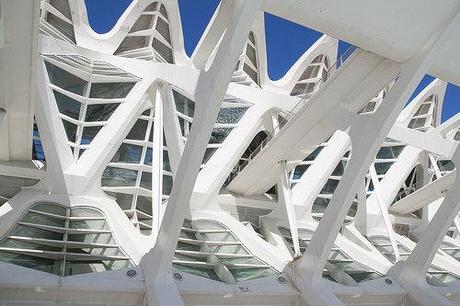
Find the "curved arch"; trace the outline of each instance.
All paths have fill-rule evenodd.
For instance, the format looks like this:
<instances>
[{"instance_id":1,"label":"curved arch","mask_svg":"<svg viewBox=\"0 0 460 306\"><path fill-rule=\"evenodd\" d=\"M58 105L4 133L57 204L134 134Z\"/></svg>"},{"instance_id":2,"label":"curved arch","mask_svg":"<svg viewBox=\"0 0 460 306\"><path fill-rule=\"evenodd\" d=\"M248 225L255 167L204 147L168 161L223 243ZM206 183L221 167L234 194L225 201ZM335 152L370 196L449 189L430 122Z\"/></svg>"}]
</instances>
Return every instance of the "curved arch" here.
<instances>
[{"instance_id":1,"label":"curved arch","mask_svg":"<svg viewBox=\"0 0 460 306\"><path fill-rule=\"evenodd\" d=\"M147 5L134 24L130 28L128 33L118 47L114 54L120 56L131 57L149 60L153 60L161 62L174 63L174 55L168 16L165 5L158 1Z\"/></svg>"},{"instance_id":2,"label":"curved arch","mask_svg":"<svg viewBox=\"0 0 460 306\"><path fill-rule=\"evenodd\" d=\"M37 202L31 206L19 220L7 236L0 243L0 260L33 269L61 276L67 276L95 272L121 269L131 265L131 260L117 244L104 214L96 208L80 206L71 208L52 202Z\"/></svg>"}]
</instances>

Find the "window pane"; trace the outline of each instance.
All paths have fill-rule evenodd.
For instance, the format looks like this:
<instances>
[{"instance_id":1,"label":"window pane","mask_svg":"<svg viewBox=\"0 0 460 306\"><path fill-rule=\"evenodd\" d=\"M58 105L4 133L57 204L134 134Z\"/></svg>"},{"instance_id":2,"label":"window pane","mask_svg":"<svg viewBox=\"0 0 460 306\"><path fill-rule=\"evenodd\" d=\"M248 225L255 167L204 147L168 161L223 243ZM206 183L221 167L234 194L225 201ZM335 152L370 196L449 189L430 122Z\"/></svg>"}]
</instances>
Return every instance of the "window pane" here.
<instances>
[{"instance_id":1,"label":"window pane","mask_svg":"<svg viewBox=\"0 0 460 306\"><path fill-rule=\"evenodd\" d=\"M120 83L92 83L90 93L90 98L97 98L110 99L125 98L128 94L135 84L134 82L124 82Z\"/></svg>"},{"instance_id":2,"label":"window pane","mask_svg":"<svg viewBox=\"0 0 460 306\"><path fill-rule=\"evenodd\" d=\"M161 56L165 61L169 63L173 63L173 54L171 49L156 38L154 37L152 42L152 46Z\"/></svg>"},{"instance_id":3,"label":"window pane","mask_svg":"<svg viewBox=\"0 0 460 306\"><path fill-rule=\"evenodd\" d=\"M83 130L82 138L81 140L81 144L90 144L102 127L103 126L96 126L94 127L85 127Z\"/></svg>"},{"instance_id":4,"label":"window pane","mask_svg":"<svg viewBox=\"0 0 460 306\"><path fill-rule=\"evenodd\" d=\"M81 103L61 93L54 90L53 91L58 108L60 113L61 113L74 119L79 120L80 111Z\"/></svg>"},{"instance_id":5,"label":"window pane","mask_svg":"<svg viewBox=\"0 0 460 306\"><path fill-rule=\"evenodd\" d=\"M143 172L141 176L141 178L140 187L144 188L148 190L152 190L152 173L147 172Z\"/></svg>"},{"instance_id":6,"label":"window pane","mask_svg":"<svg viewBox=\"0 0 460 306\"><path fill-rule=\"evenodd\" d=\"M76 140L77 125L76 125L65 120L62 120L67 137L70 142L75 142Z\"/></svg>"},{"instance_id":7,"label":"window pane","mask_svg":"<svg viewBox=\"0 0 460 306\"><path fill-rule=\"evenodd\" d=\"M85 121L89 122L102 121L106 121L108 120L119 105L118 103L111 103L109 104L102 104L88 105L87 108Z\"/></svg>"},{"instance_id":8,"label":"window pane","mask_svg":"<svg viewBox=\"0 0 460 306\"><path fill-rule=\"evenodd\" d=\"M217 123L226 124L234 124L238 123L247 110L249 108L245 107L237 107L235 108L221 108L218 115L217 119Z\"/></svg>"},{"instance_id":9,"label":"window pane","mask_svg":"<svg viewBox=\"0 0 460 306\"><path fill-rule=\"evenodd\" d=\"M140 163L143 148L140 146L130 144L122 143L120 147L117 152L112 159L112 162L135 163Z\"/></svg>"},{"instance_id":10,"label":"window pane","mask_svg":"<svg viewBox=\"0 0 460 306\"><path fill-rule=\"evenodd\" d=\"M135 186L137 178L137 171L133 170L117 168L108 166L104 171L102 178L102 186L114 187L121 186Z\"/></svg>"},{"instance_id":11,"label":"window pane","mask_svg":"<svg viewBox=\"0 0 460 306\"><path fill-rule=\"evenodd\" d=\"M46 22L47 22L66 37L72 41L75 42L75 37L74 32L73 25L68 23L49 12L47 12L46 17Z\"/></svg>"},{"instance_id":12,"label":"window pane","mask_svg":"<svg viewBox=\"0 0 460 306\"><path fill-rule=\"evenodd\" d=\"M157 20L156 29L163 37L168 43L171 43L170 39L170 35L169 26L162 18L158 18Z\"/></svg>"},{"instance_id":13,"label":"window pane","mask_svg":"<svg viewBox=\"0 0 460 306\"><path fill-rule=\"evenodd\" d=\"M51 83L67 91L84 96L87 85L86 81L52 64L45 61L46 69L47 69L49 78Z\"/></svg>"},{"instance_id":14,"label":"window pane","mask_svg":"<svg viewBox=\"0 0 460 306\"><path fill-rule=\"evenodd\" d=\"M135 140L145 140L145 136L146 136L148 122L145 120L139 119L135 124L129 133L126 138L128 139Z\"/></svg>"}]
</instances>

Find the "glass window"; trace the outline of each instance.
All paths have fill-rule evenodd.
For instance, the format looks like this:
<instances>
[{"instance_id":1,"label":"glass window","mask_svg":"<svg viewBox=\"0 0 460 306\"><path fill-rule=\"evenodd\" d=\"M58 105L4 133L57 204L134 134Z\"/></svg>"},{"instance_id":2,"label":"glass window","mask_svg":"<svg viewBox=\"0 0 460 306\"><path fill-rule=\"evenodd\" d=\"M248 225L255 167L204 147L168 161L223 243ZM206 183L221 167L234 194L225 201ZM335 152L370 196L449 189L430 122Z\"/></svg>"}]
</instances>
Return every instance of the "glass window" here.
<instances>
[{"instance_id":1,"label":"glass window","mask_svg":"<svg viewBox=\"0 0 460 306\"><path fill-rule=\"evenodd\" d=\"M149 37L147 36L128 36L130 37L125 37L119 47L115 52L115 54L116 54L132 50L143 48L148 46L149 41Z\"/></svg>"},{"instance_id":2,"label":"glass window","mask_svg":"<svg viewBox=\"0 0 460 306\"><path fill-rule=\"evenodd\" d=\"M162 194L165 195L169 196L171 193L171 192L173 185L173 180L172 176L165 174L163 174L162 178L163 182L162 187Z\"/></svg>"},{"instance_id":3,"label":"glass window","mask_svg":"<svg viewBox=\"0 0 460 306\"><path fill-rule=\"evenodd\" d=\"M169 26L162 18L158 18L157 20L156 29L163 37L168 43L171 43L170 36Z\"/></svg>"},{"instance_id":4,"label":"glass window","mask_svg":"<svg viewBox=\"0 0 460 306\"><path fill-rule=\"evenodd\" d=\"M138 119L129 133L126 138L128 139L135 140L145 140L147 129L148 123L146 120Z\"/></svg>"},{"instance_id":5,"label":"glass window","mask_svg":"<svg viewBox=\"0 0 460 306\"><path fill-rule=\"evenodd\" d=\"M251 67L246 64L244 64L243 69L253 81L257 84L259 84L258 81L258 73L251 68Z\"/></svg>"},{"instance_id":6,"label":"glass window","mask_svg":"<svg viewBox=\"0 0 460 306\"><path fill-rule=\"evenodd\" d=\"M129 33L137 32L138 31L147 30L152 28L153 19L154 15L141 15L137 20L130 30Z\"/></svg>"},{"instance_id":7,"label":"glass window","mask_svg":"<svg viewBox=\"0 0 460 306\"><path fill-rule=\"evenodd\" d=\"M62 276L118 269L130 265L129 260L115 242L103 215L97 210L90 208L68 208L52 203L40 203L33 206L20 221L21 223L16 226L11 235L0 242L0 260L14 264ZM107 233L87 234L73 234L74 229L97 230L105 230ZM50 211L62 216L56 217L44 215L39 211ZM108 244L111 248L95 247L88 245L92 243ZM125 259L118 259L114 265L111 259L105 256L116 256L125 257ZM22 254L32 250L37 251L38 257ZM74 265L79 266L82 262L85 269L75 269ZM71 217L79 217L78 221ZM79 246L75 246L74 242L78 242ZM48 240L52 240L52 244Z\"/></svg>"},{"instance_id":8,"label":"glass window","mask_svg":"<svg viewBox=\"0 0 460 306\"><path fill-rule=\"evenodd\" d=\"M222 124L237 124L243 116L247 110L249 108L247 107L235 107L233 108L221 108L218 115L217 120L216 122Z\"/></svg>"},{"instance_id":9,"label":"glass window","mask_svg":"<svg viewBox=\"0 0 460 306\"><path fill-rule=\"evenodd\" d=\"M102 121L106 121L108 120L119 105L118 103L110 103L108 104L92 104L87 106L86 115L85 121L89 122Z\"/></svg>"},{"instance_id":10,"label":"glass window","mask_svg":"<svg viewBox=\"0 0 460 306\"><path fill-rule=\"evenodd\" d=\"M156 38L154 36L152 43L152 47L160 54L164 61L165 61L168 63L174 63L172 50L171 49Z\"/></svg>"},{"instance_id":11,"label":"glass window","mask_svg":"<svg viewBox=\"0 0 460 306\"><path fill-rule=\"evenodd\" d=\"M84 126L81 140L81 144L90 144L92 141L96 136L102 127L103 126L94 126L90 127L85 127Z\"/></svg>"},{"instance_id":12,"label":"glass window","mask_svg":"<svg viewBox=\"0 0 460 306\"><path fill-rule=\"evenodd\" d=\"M49 24L66 37L72 41L75 42L75 36L74 32L73 25L61 19L48 11L46 14L46 22Z\"/></svg>"},{"instance_id":13,"label":"glass window","mask_svg":"<svg viewBox=\"0 0 460 306\"><path fill-rule=\"evenodd\" d=\"M152 190L152 173L146 172L142 172L140 184L140 187L144 188L148 190Z\"/></svg>"},{"instance_id":14,"label":"glass window","mask_svg":"<svg viewBox=\"0 0 460 306\"><path fill-rule=\"evenodd\" d=\"M108 166L104 171L102 178L102 186L114 187L121 186L136 186L137 175L139 173L135 170L125 169L113 167Z\"/></svg>"},{"instance_id":15,"label":"glass window","mask_svg":"<svg viewBox=\"0 0 460 306\"><path fill-rule=\"evenodd\" d=\"M130 144L122 143L120 147L117 152L112 159L112 162L131 163L140 163L143 147L135 145Z\"/></svg>"},{"instance_id":16,"label":"glass window","mask_svg":"<svg viewBox=\"0 0 460 306\"><path fill-rule=\"evenodd\" d=\"M71 12L68 1L66 0L49 0L49 2L48 3L70 20L72 20Z\"/></svg>"},{"instance_id":17,"label":"glass window","mask_svg":"<svg viewBox=\"0 0 460 306\"><path fill-rule=\"evenodd\" d=\"M67 137L70 142L74 142L76 141L77 125L74 124L66 120L62 120Z\"/></svg>"},{"instance_id":18,"label":"glass window","mask_svg":"<svg viewBox=\"0 0 460 306\"><path fill-rule=\"evenodd\" d=\"M136 83L132 82L119 82L117 83L92 83L90 93L90 98L114 99L125 98L129 93Z\"/></svg>"},{"instance_id":19,"label":"glass window","mask_svg":"<svg viewBox=\"0 0 460 306\"><path fill-rule=\"evenodd\" d=\"M45 63L49 78L51 83L67 91L83 96L85 92L88 83L84 80L46 61Z\"/></svg>"},{"instance_id":20,"label":"glass window","mask_svg":"<svg viewBox=\"0 0 460 306\"><path fill-rule=\"evenodd\" d=\"M187 116L192 118L194 117L195 103L191 100L174 90L172 90L177 111Z\"/></svg>"},{"instance_id":21,"label":"glass window","mask_svg":"<svg viewBox=\"0 0 460 306\"><path fill-rule=\"evenodd\" d=\"M214 144L217 143L222 143L228 135L229 135L233 128L213 128L209 142Z\"/></svg>"},{"instance_id":22,"label":"glass window","mask_svg":"<svg viewBox=\"0 0 460 306\"><path fill-rule=\"evenodd\" d=\"M58 108L60 113L61 113L74 119L79 120L80 110L81 106L80 102L77 101L61 93L54 90L53 91Z\"/></svg>"}]
</instances>

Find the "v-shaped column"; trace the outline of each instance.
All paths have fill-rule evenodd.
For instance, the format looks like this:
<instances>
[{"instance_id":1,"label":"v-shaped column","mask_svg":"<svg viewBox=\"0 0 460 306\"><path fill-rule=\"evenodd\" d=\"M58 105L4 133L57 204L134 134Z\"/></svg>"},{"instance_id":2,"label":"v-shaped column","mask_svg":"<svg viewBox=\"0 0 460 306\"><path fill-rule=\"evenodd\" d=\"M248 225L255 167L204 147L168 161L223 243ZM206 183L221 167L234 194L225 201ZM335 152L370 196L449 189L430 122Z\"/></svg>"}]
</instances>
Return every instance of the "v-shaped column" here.
<instances>
[{"instance_id":1,"label":"v-shaped column","mask_svg":"<svg viewBox=\"0 0 460 306\"><path fill-rule=\"evenodd\" d=\"M204 35L219 35L217 50L212 54L213 58L206 61L202 59L195 63L201 71L195 92L195 116L192 129L187 141L172 190L157 238L156 245L141 261L145 277L146 287L146 298L149 306L156 305L183 305L179 291L172 279L172 269L171 265L183 222L187 212L193 189L213 126L229 83L231 79L232 72L243 47L260 6L261 0L246 1L242 0L224 0L219 7L219 11L216 16L222 16L222 19L214 18L212 25L208 28ZM204 46L207 51L215 46ZM201 39L206 43L207 39Z\"/></svg>"},{"instance_id":2,"label":"v-shaped column","mask_svg":"<svg viewBox=\"0 0 460 306\"><path fill-rule=\"evenodd\" d=\"M375 113L361 117L357 115L351 124L349 132L352 143L352 155L342 178L302 258L292 263L291 269L287 271L295 281L307 305L343 305L333 293L324 288L322 281L322 272L328 258L329 253L360 185L373 161L378 150L392 127L405 103L428 69L435 55L450 29L454 24L452 15L436 31L417 55L401 64L401 72L394 86Z\"/></svg>"}]
</instances>

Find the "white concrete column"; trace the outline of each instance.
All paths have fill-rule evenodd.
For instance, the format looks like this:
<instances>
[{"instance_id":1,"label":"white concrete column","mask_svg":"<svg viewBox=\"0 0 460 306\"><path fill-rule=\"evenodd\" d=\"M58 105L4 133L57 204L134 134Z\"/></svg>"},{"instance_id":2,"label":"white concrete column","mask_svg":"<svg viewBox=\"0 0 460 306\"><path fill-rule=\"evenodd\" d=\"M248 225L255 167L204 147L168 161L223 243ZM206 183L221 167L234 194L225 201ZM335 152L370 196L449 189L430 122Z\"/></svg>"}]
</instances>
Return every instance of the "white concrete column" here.
<instances>
[{"instance_id":1,"label":"white concrete column","mask_svg":"<svg viewBox=\"0 0 460 306\"><path fill-rule=\"evenodd\" d=\"M280 169L280 176L278 184L278 201L281 206L285 208L285 213L286 213L293 242L294 248L294 258L297 258L301 256L298 235L297 222L293 205L292 197L289 179L286 164L286 160L282 160L278 162Z\"/></svg>"},{"instance_id":2,"label":"white concrete column","mask_svg":"<svg viewBox=\"0 0 460 306\"><path fill-rule=\"evenodd\" d=\"M389 273L397 277L401 285L407 290L409 298L418 305L424 306L439 305L456 305L429 287L426 282L426 274L450 226L457 216L460 210L460 176L457 174L454 184L447 194L443 202L439 208L414 249L411 255L404 263L399 266L395 266ZM458 147L452 158L453 163L460 166L460 147Z\"/></svg>"},{"instance_id":3,"label":"white concrete column","mask_svg":"<svg viewBox=\"0 0 460 306\"><path fill-rule=\"evenodd\" d=\"M352 140L352 155L340 182L304 254L301 259L293 263L292 271L296 271L294 276L305 302L314 305L328 306L342 304L332 292L325 289L321 282L322 271L335 240L359 187L375 157L377 152L397 118L400 111L430 66L432 56L440 45L437 41L442 40L447 27L452 20L447 20L433 35L425 44L420 53L401 65L401 72L397 81L375 113L360 118L356 116L351 125L349 133Z\"/></svg>"},{"instance_id":4,"label":"white concrete column","mask_svg":"<svg viewBox=\"0 0 460 306\"><path fill-rule=\"evenodd\" d=\"M374 192L375 192L378 204L384 221L385 227L393 249L395 256L396 261L400 261L400 255L398 246L395 237L387 206L382 199L380 182L379 182L375 168L375 164L373 163L369 170L374 188Z\"/></svg>"},{"instance_id":5,"label":"white concrete column","mask_svg":"<svg viewBox=\"0 0 460 306\"><path fill-rule=\"evenodd\" d=\"M152 230L151 234L154 238L158 233L161 221L162 190L162 173L163 151L163 105L160 93L160 89L164 86L159 82L155 91L154 102L154 109L155 111L153 127L154 130L152 154L152 213L153 217L152 224Z\"/></svg>"},{"instance_id":6,"label":"white concrete column","mask_svg":"<svg viewBox=\"0 0 460 306\"><path fill-rule=\"evenodd\" d=\"M173 187L160 228L155 247L145 255L141 262L145 277L146 289L146 294L149 306L172 305L183 305L179 292L171 276L171 266L184 218L189 208L189 203L191 199L193 188L210 135L227 88L236 62L243 48L252 25L261 4L261 0L248 1L240 0L223 0L220 10L225 9L223 13L225 20L229 20L225 33L222 38L209 69L201 71L195 92L195 115L192 129L183 153ZM217 25L220 20L213 20Z\"/></svg>"}]
</instances>

